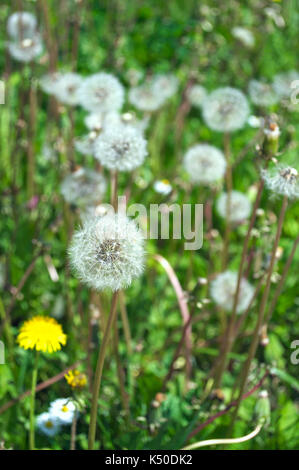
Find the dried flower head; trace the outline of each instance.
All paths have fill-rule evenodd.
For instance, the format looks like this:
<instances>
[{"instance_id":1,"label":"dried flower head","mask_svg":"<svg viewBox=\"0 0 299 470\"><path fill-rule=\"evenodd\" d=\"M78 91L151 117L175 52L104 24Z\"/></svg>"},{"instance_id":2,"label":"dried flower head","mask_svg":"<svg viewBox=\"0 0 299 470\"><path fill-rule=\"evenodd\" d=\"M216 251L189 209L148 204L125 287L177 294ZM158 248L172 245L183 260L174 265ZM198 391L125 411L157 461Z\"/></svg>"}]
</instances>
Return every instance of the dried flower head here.
<instances>
[{"instance_id":1,"label":"dried flower head","mask_svg":"<svg viewBox=\"0 0 299 470\"><path fill-rule=\"evenodd\" d=\"M255 39L253 33L248 29L243 27L237 26L232 29L232 35L237 39L244 45L249 48L253 47L255 43Z\"/></svg>"},{"instance_id":2,"label":"dried flower head","mask_svg":"<svg viewBox=\"0 0 299 470\"><path fill-rule=\"evenodd\" d=\"M142 164L147 154L147 143L141 133L132 126L118 126L114 128L109 128L96 139L94 147L95 156L105 168L112 170L125 171L131 171Z\"/></svg>"},{"instance_id":3,"label":"dried flower head","mask_svg":"<svg viewBox=\"0 0 299 470\"><path fill-rule=\"evenodd\" d=\"M164 104L166 99L164 95L157 92L157 90L152 86L152 82L147 82L139 86L132 87L129 92L129 102L135 106L139 110L147 112L152 112L158 110Z\"/></svg>"},{"instance_id":4,"label":"dried flower head","mask_svg":"<svg viewBox=\"0 0 299 470\"><path fill-rule=\"evenodd\" d=\"M231 132L242 128L246 123L249 113L249 108L247 100L244 94L240 91L236 89L227 87L217 89L205 98L202 106L203 112L203 117L208 127L214 130L224 132Z\"/></svg>"},{"instance_id":5,"label":"dried flower head","mask_svg":"<svg viewBox=\"0 0 299 470\"><path fill-rule=\"evenodd\" d=\"M79 98L81 106L88 111L96 113L106 113L112 111L119 111L123 105L124 99L124 88L117 78L110 74L106 73L97 73L85 78L79 90Z\"/></svg>"},{"instance_id":6,"label":"dried flower head","mask_svg":"<svg viewBox=\"0 0 299 470\"><path fill-rule=\"evenodd\" d=\"M295 168L289 167L279 166L271 170L262 170L262 176L265 182L266 187L274 193L273 194L286 196L290 199L295 199L299 198L299 181L298 172Z\"/></svg>"},{"instance_id":7,"label":"dried flower head","mask_svg":"<svg viewBox=\"0 0 299 470\"><path fill-rule=\"evenodd\" d=\"M24 322L17 337L17 341L20 346L26 350L29 349L33 349L45 352L52 353L61 349L61 345L66 345L66 336L63 332L61 325L53 318L46 316L36 316Z\"/></svg>"},{"instance_id":8,"label":"dried flower head","mask_svg":"<svg viewBox=\"0 0 299 470\"><path fill-rule=\"evenodd\" d=\"M42 53L43 49L43 44L40 36L37 32L33 37L20 40L16 41L11 41L7 42L7 47L10 54L14 59L18 61L27 63L32 61Z\"/></svg>"},{"instance_id":9,"label":"dried flower head","mask_svg":"<svg viewBox=\"0 0 299 470\"><path fill-rule=\"evenodd\" d=\"M210 184L219 180L224 176L226 165L225 157L221 151L215 147L208 144L199 144L190 148L184 156L184 166L192 182L200 184Z\"/></svg>"},{"instance_id":10,"label":"dried flower head","mask_svg":"<svg viewBox=\"0 0 299 470\"><path fill-rule=\"evenodd\" d=\"M296 70L292 70L287 72L276 74L273 81L273 87L277 94L279 96L283 98L289 98L293 90L291 86L294 80L299 80L299 72L295 71Z\"/></svg>"},{"instance_id":11,"label":"dried flower head","mask_svg":"<svg viewBox=\"0 0 299 470\"><path fill-rule=\"evenodd\" d=\"M39 431L44 434L50 437L52 437L56 435L60 430L60 424L58 420L48 412L44 412L37 416L36 420L36 424Z\"/></svg>"},{"instance_id":12,"label":"dried flower head","mask_svg":"<svg viewBox=\"0 0 299 470\"><path fill-rule=\"evenodd\" d=\"M50 403L49 412L50 416L54 419L56 419L58 423L62 425L66 425L71 424L73 419L76 407L73 401L69 398L59 398Z\"/></svg>"},{"instance_id":13,"label":"dried flower head","mask_svg":"<svg viewBox=\"0 0 299 470\"><path fill-rule=\"evenodd\" d=\"M84 79L77 73L68 72L59 75L59 77L56 82L55 89L54 93L57 99L62 103L69 105L77 105L79 102L78 91Z\"/></svg>"},{"instance_id":14,"label":"dried flower head","mask_svg":"<svg viewBox=\"0 0 299 470\"><path fill-rule=\"evenodd\" d=\"M36 18L32 13L26 12L16 12L9 16L7 23L7 31L9 36L13 39L17 41L21 41L21 40L34 37L37 31L37 22Z\"/></svg>"},{"instance_id":15,"label":"dried flower head","mask_svg":"<svg viewBox=\"0 0 299 470\"><path fill-rule=\"evenodd\" d=\"M92 218L84 222L83 228L75 232L69 251L71 264L80 280L96 290L110 289L114 291L129 286L134 279L140 276L143 270L143 261L144 257L143 238L134 221L130 220L125 215L113 214L109 213L101 217Z\"/></svg>"},{"instance_id":16,"label":"dried flower head","mask_svg":"<svg viewBox=\"0 0 299 470\"><path fill-rule=\"evenodd\" d=\"M90 169L80 167L64 179L61 186L61 192L64 198L68 203L73 204L79 207L96 204L98 202L103 198L106 190L106 182L103 175Z\"/></svg>"},{"instance_id":17,"label":"dried flower head","mask_svg":"<svg viewBox=\"0 0 299 470\"><path fill-rule=\"evenodd\" d=\"M190 87L190 88L187 92L187 96L189 101L193 106L197 107L201 107L205 98L207 97L207 91L203 86L199 85L194 85Z\"/></svg>"},{"instance_id":18,"label":"dried flower head","mask_svg":"<svg viewBox=\"0 0 299 470\"><path fill-rule=\"evenodd\" d=\"M222 308L227 311L232 311L237 286L238 274L235 272L230 271L226 271L221 273L211 282L210 291L211 296L214 302ZM237 309L237 313L241 313L245 311L248 307L253 298L254 290L253 286L244 278L242 278L241 281L239 294L238 298Z\"/></svg>"},{"instance_id":19,"label":"dried flower head","mask_svg":"<svg viewBox=\"0 0 299 470\"><path fill-rule=\"evenodd\" d=\"M239 191L234 190L230 192L230 197L229 199L227 193L222 193L218 199L216 208L219 214L222 218L227 218L227 214L228 214L230 222L237 223L242 221L246 219L250 216L251 210L251 203L247 196ZM230 200L229 209L227 211L228 200Z\"/></svg>"},{"instance_id":20,"label":"dried flower head","mask_svg":"<svg viewBox=\"0 0 299 470\"><path fill-rule=\"evenodd\" d=\"M278 97L272 85L261 81L255 80L250 80L248 90L252 102L258 106L272 106L278 102Z\"/></svg>"}]
</instances>

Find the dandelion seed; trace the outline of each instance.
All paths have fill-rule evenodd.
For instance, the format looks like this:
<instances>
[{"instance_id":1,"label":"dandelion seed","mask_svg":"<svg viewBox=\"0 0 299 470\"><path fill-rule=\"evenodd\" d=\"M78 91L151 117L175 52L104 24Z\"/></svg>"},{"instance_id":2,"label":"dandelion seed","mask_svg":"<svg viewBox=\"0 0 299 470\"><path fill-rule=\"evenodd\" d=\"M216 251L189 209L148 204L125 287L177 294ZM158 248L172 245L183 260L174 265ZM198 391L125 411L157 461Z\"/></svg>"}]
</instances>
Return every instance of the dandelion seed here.
<instances>
[{"instance_id":1,"label":"dandelion seed","mask_svg":"<svg viewBox=\"0 0 299 470\"><path fill-rule=\"evenodd\" d=\"M36 420L36 424L39 431L44 434L50 437L54 437L60 430L60 424L58 420L48 412L44 412L37 416Z\"/></svg>"},{"instance_id":2,"label":"dandelion seed","mask_svg":"<svg viewBox=\"0 0 299 470\"><path fill-rule=\"evenodd\" d=\"M143 261L144 257L143 238L134 221L129 220L127 217L117 214L108 214L101 217L93 218L84 222L83 228L75 232L69 251L71 264L75 272L80 280L96 290L102 290L107 288L115 291L130 285L132 280L140 276L143 270Z\"/></svg>"},{"instance_id":3,"label":"dandelion seed","mask_svg":"<svg viewBox=\"0 0 299 470\"><path fill-rule=\"evenodd\" d=\"M106 113L112 111L117 111L122 108L124 100L124 88L117 78L110 74L104 73L98 73L85 78L79 90L79 98L81 106L88 111L96 113Z\"/></svg>"},{"instance_id":4,"label":"dandelion seed","mask_svg":"<svg viewBox=\"0 0 299 470\"><path fill-rule=\"evenodd\" d=\"M52 353L61 349L61 346L66 344L66 336L63 332L61 325L53 318L46 316L36 316L31 319L24 322L17 339L19 345L26 350L29 349L34 349L37 351Z\"/></svg>"},{"instance_id":5,"label":"dandelion seed","mask_svg":"<svg viewBox=\"0 0 299 470\"><path fill-rule=\"evenodd\" d=\"M63 181L61 187L61 192L64 198L68 203L73 204L79 207L83 207L95 204L103 198L106 190L106 182L103 175L90 169L80 167L74 172L67 176Z\"/></svg>"},{"instance_id":6,"label":"dandelion seed","mask_svg":"<svg viewBox=\"0 0 299 470\"><path fill-rule=\"evenodd\" d=\"M40 35L36 33L32 38L26 38L22 40L18 41L11 41L7 42L7 47L10 54L15 60L26 63L32 61L36 58L42 53L43 49L43 44Z\"/></svg>"},{"instance_id":7,"label":"dandelion seed","mask_svg":"<svg viewBox=\"0 0 299 470\"><path fill-rule=\"evenodd\" d=\"M275 75L273 82L273 87L278 96L282 97L283 98L289 98L293 90L291 86L293 81L298 80L299 80L299 72L295 71L296 70L293 70Z\"/></svg>"},{"instance_id":8,"label":"dandelion seed","mask_svg":"<svg viewBox=\"0 0 299 470\"><path fill-rule=\"evenodd\" d=\"M255 38L253 34L249 29L243 27L237 26L232 29L232 35L246 46L246 47L251 48L255 45Z\"/></svg>"},{"instance_id":9,"label":"dandelion seed","mask_svg":"<svg viewBox=\"0 0 299 470\"><path fill-rule=\"evenodd\" d=\"M207 144L199 144L190 148L184 156L184 166L192 182L200 184L210 184L220 180L224 176L226 165L225 157L221 151L215 147Z\"/></svg>"},{"instance_id":10,"label":"dandelion seed","mask_svg":"<svg viewBox=\"0 0 299 470\"><path fill-rule=\"evenodd\" d=\"M187 95L187 97L189 101L193 106L197 107L201 107L205 98L207 97L207 92L205 88L203 86L199 85L194 85L188 90Z\"/></svg>"},{"instance_id":11,"label":"dandelion seed","mask_svg":"<svg viewBox=\"0 0 299 470\"><path fill-rule=\"evenodd\" d=\"M232 311L234 303L234 299L237 287L238 275L236 272L229 271L225 271L217 276L211 283L210 289L210 293L213 300L216 304L222 308L227 311ZM248 307L253 298L254 290L253 286L243 277L241 280L237 306L237 313L241 313L245 311Z\"/></svg>"},{"instance_id":12,"label":"dandelion seed","mask_svg":"<svg viewBox=\"0 0 299 470\"><path fill-rule=\"evenodd\" d=\"M127 171L131 171L142 164L147 154L147 143L141 133L131 126L118 126L114 128L109 128L96 139L94 147L94 152L95 156L104 167L110 170Z\"/></svg>"},{"instance_id":13,"label":"dandelion seed","mask_svg":"<svg viewBox=\"0 0 299 470\"><path fill-rule=\"evenodd\" d=\"M37 31L37 22L36 17L32 14L28 12L16 12L9 16L7 24L7 32L11 38L17 41L21 41L25 38L33 38Z\"/></svg>"},{"instance_id":14,"label":"dandelion seed","mask_svg":"<svg viewBox=\"0 0 299 470\"><path fill-rule=\"evenodd\" d=\"M251 210L251 203L249 199L248 199L246 195L238 191L233 190L230 194L230 207L228 213L230 222L237 223L242 221L246 219L250 216ZM219 198L216 205L217 211L222 218L227 218L227 210L228 198L227 193L222 193Z\"/></svg>"},{"instance_id":15,"label":"dandelion seed","mask_svg":"<svg viewBox=\"0 0 299 470\"><path fill-rule=\"evenodd\" d=\"M244 94L240 91L236 89L227 87L217 89L209 95L206 98L203 103L203 117L207 125L213 130L224 132L230 132L243 128L246 122L249 114L249 108L247 100Z\"/></svg>"},{"instance_id":16,"label":"dandelion seed","mask_svg":"<svg viewBox=\"0 0 299 470\"><path fill-rule=\"evenodd\" d=\"M298 173L296 169L291 167L278 166L272 170L262 170L262 178L264 179L266 187L274 193L274 194L279 195L286 196L290 199L299 199L299 180Z\"/></svg>"},{"instance_id":17,"label":"dandelion seed","mask_svg":"<svg viewBox=\"0 0 299 470\"><path fill-rule=\"evenodd\" d=\"M76 410L76 407L73 401L69 398L60 398L51 402L49 409L49 413L52 419L56 419L58 423L62 425L66 425L71 424Z\"/></svg>"},{"instance_id":18,"label":"dandelion seed","mask_svg":"<svg viewBox=\"0 0 299 470\"><path fill-rule=\"evenodd\" d=\"M278 96L275 91L272 85L256 80L250 80L248 90L252 102L258 106L272 106L278 102Z\"/></svg>"}]
</instances>

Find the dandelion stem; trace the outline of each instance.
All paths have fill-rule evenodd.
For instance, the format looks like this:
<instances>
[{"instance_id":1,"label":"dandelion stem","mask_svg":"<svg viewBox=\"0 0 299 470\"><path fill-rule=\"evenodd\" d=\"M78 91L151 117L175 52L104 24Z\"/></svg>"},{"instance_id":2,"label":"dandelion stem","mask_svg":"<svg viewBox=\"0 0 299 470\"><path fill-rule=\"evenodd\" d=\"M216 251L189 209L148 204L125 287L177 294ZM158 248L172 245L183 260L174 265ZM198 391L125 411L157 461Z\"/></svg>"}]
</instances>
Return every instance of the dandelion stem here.
<instances>
[{"instance_id":1,"label":"dandelion stem","mask_svg":"<svg viewBox=\"0 0 299 470\"><path fill-rule=\"evenodd\" d=\"M31 395L30 404L30 420L29 441L29 446L30 450L35 450L35 402L36 388L37 380L38 364L39 352L35 351L34 365L32 375Z\"/></svg>"},{"instance_id":2,"label":"dandelion stem","mask_svg":"<svg viewBox=\"0 0 299 470\"><path fill-rule=\"evenodd\" d=\"M117 304L118 292L115 292L113 295L111 307L102 342L99 351L98 359L95 373L92 396L92 402L90 422L89 428L88 445L88 450L93 450L96 432L97 413L98 405L98 400L102 376L103 369L106 353L108 343L110 335L114 322L116 316L117 308Z\"/></svg>"},{"instance_id":3,"label":"dandelion stem","mask_svg":"<svg viewBox=\"0 0 299 470\"><path fill-rule=\"evenodd\" d=\"M231 224L230 219L231 213L231 204L232 182L232 169L230 159L230 134L225 132L224 137L224 152L226 160L227 166L225 175L226 181L227 196L226 209L226 222L224 244L223 250L222 265L222 270L225 270L227 263L229 242L231 230Z\"/></svg>"},{"instance_id":4,"label":"dandelion stem","mask_svg":"<svg viewBox=\"0 0 299 470\"><path fill-rule=\"evenodd\" d=\"M72 422L71 429L71 439L70 450L76 450L76 439L77 421L77 409L75 409Z\"/></svg>"},{"instance_id":5,"label":"dandelion stem","mask_svg":"<svg viewBox=\"0 0 299 470\"><path fill-rule=\"evenodd\" d=\"M233 428L234 423L237 416L240 404L244 390L246 386L247 381L251 363L255 355L258 345L260 334L261 329L264 317L266 306L269 295L271 284L271 277L273 273L274 266L276 258L276 254L282 230L283 223L288 203L288 198L285 196L283 200L281 209L278 221L278 224L274 243L273 245L270 263L267 274L265 290L264 290L258 314L255 330L254 330L252 342L251 342L247 359L243 369L242 370L242 374L239 395L237 400L237 404L233 414L230 430Z\"/></svg>"}]
</instances>

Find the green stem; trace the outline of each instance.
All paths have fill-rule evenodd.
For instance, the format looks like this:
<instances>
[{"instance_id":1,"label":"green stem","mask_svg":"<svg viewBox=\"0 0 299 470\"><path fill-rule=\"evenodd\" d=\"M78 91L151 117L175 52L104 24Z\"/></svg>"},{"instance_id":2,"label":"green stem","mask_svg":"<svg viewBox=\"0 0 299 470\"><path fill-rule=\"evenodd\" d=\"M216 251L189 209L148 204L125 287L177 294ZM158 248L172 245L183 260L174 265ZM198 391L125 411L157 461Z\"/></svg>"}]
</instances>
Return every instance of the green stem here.
<instances>
[{"instance_id":1,"label":"green stem","mask_svg":"<svg viewBox=\"0 0 299 470\"><path fill-rule=\"evenodd\" d=\"M110 313L106 326L101 346L100 347L94 380L92 396L92 402L90 422L89 428L88 445L88 450L93 450L96 432L97 411L98 405L98 399L100 388L102 376L103 369L106 353L108 342L115 318L116 317L118 292L115 292L113 295Z\"/></svg>"},{"instance_id":2,"label":"green stem","mask_svg":"<svg viewBox=\"0 0 299 470\"><path fill-rule=\"evenodd\" d=\"M30 420L29 441L29 446L30 450L35 450L35 400L36 388L37 380L38 364L39 352L35 350L35 354L34 365L32 375L31 395L30 402Z\"/></svg>"}]
</instances>

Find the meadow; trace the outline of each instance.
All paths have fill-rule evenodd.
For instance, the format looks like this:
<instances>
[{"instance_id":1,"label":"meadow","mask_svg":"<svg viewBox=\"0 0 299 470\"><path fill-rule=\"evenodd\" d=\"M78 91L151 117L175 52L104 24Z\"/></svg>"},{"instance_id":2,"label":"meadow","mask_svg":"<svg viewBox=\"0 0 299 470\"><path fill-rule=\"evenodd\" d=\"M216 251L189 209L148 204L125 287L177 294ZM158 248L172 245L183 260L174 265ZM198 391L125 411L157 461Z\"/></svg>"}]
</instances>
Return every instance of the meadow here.
<instances>
[{"instance_id":1,"label":"meadow","mask_svg":"<svg viewBox=\"0 0 299 470\"><path fill-rule=\"evenodd\" d=\"M299 5L297 0L162 1L80 0L0 0L0 208L0 450L146 450L150 449L299 450L299 284L298 279L299 245L299 66L298 57ZM122 213L119 196L131 213Z\"/></svg>"}]
</instances>

